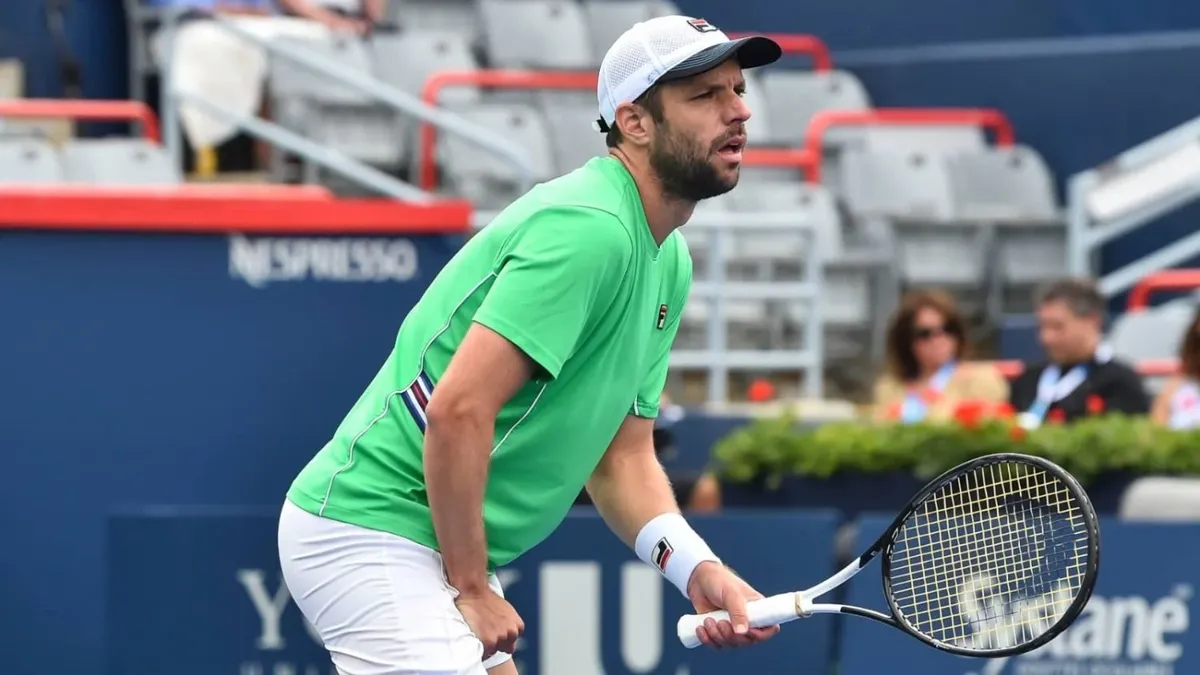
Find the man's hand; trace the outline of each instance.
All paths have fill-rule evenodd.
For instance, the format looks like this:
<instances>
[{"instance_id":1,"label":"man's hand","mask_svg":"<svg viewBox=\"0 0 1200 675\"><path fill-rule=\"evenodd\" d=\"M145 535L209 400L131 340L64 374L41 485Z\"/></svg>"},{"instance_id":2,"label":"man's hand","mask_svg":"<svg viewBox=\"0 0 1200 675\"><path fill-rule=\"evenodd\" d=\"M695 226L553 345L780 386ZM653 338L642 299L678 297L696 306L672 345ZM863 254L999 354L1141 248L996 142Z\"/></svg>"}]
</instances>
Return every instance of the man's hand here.
<instances>
[{"instance_id":1,"label":"man's hand","mask_svg":"<svg viewBox=\"0 0 1200 675\"><path fill-rule=\"evenodd\" d=\"M498 651L510 654L515 653L515 643L524 629L523 621L511 604L488 587L476 594L460 595L455 600L456 605L473 632L483 645L483 659L488 659Z\"/></svg>"},{"instance_id":2,"label":"man's hand","mask_svg":"<svg viewBox=\"0 0 1200 675\"><path fill-rule=\"evenodd\" d=\"M715 562L707 561L696 567L688 583L688 596L699 614L724 609L730 614L730 621L715 621L709 618L695 631L702 644L717 648L747 646L765 641L779 632L779 625L761 628L750 628L746 607L746 601L763 598L760 594L726 567Z\"/></svg>"}]
</instances>

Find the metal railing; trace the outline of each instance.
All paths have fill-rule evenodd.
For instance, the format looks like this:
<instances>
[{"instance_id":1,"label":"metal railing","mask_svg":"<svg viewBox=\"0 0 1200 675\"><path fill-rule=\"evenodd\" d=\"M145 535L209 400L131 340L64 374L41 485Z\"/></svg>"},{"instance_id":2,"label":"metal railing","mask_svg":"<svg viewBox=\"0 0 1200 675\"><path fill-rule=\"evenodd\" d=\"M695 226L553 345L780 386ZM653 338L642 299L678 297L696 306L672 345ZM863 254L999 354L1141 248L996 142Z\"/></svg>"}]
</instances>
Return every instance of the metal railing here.
<instances>
[{"instance_id":1,"label":"metal railing","mask_svg":"<svg viewBox=\"0 0 1200 675\"><path fill-rule=\"evenodd\" d=\"M823 110L813 115L806 130L805 139L805 150L812 155L812 162L806 173L809 182L821 183L824 136L832 127L861 126L976 126L992 130L997 146L1012 146L1016 139L1011 123L999 110L964 108L876 108L865 110Z\"/></svg>"},{"instance_id":2,"label":"metal railing","mask_svg":"<svg viewBox=\"0 0 1200 675\"><path fill-rule=\"evenodd\" d=\"M134 123L141 127L141 133L144 138L155 143L160 142L160 123L154 112L144 103L132 101L75 100L69 99L13 99L0 101L0 118L36 119L41 118L67 118L78 121L117 121Z\"/></svg>"},{"instance_id":3,"label":"metal railing","mask_svg":"<svg viewBox=\"0 0 1200 675\"><path fill-rule=\"evenodd\" d=\"M1168 214L1200 198L1200 116L1121 153L1108 162L1071 176L1068 182L1068 268L1076 276L1097 274L1095 259L1103 245ZM1099 288L1106 296L1113 296L1131 288L1149 274L1180 264L1200 254L1200 232L1196 232L1142 257L1115 271L1104 274L1098 279Z\"/></svg>"},{"instance_id":4,"label":"metal railing","mask_svg":"<svg viewBox=\"0 0 1200 675\"><path fill-rule=\"evenodd\" d=\"M513 167L519 183L527 188L533 185L533 170L525 152L521 147L488 130L451 113L426 104L414 95L380 81L368 74L354 71L315 52L262 37L244 29L227 17L215 16L210 20L227 32L266 51L272 58L282 58L357 91L403 115L434 125L475 145L509 163ZM235 113L197 94L178 91L171 81L169 65L160 69L164 142L178 164L182 162L183 146L177 104L188 103L237 126L240 130L393 198L411 201L429 201L433 196L369 165L330 148L311 142L275 123ZM179 12L175 12L162 24L163 53L168 65L172 56Z\"/></svg>"},{"instance_id":5,"label":"metal railing","mask_svg":"<svg viewBox=\"0 0 1200 675\"><path fill-rule=\"evenodd\" d=\"M807 398L821 398L823 391L824 369L824 319L822 301L824 278L824 262L820 255L825 246L815 225L798 218L796 212L730 213L696 212L686 225L690 230L710 230L707 252L707 273L702 281L693 282L689 302L704 302L707 306L707 347L703 349L674 348L670 356L670 367L688 370L707 370L708 403L722 403L729 400L728 389L729 374L734 371L782 371L803 373L803 392ZM803 263L803 280L798 282L729 280L726 275L731 257L734 233L730 218L737 218L736 230L740 234L750 231L771 231L802 232L807 238ZM747 349L732 348L728 342L729 322L725 320L728 304L740 300L803 302L808 308L803 324L803 344L797 348Z\"/></svg>"}]
</instances>

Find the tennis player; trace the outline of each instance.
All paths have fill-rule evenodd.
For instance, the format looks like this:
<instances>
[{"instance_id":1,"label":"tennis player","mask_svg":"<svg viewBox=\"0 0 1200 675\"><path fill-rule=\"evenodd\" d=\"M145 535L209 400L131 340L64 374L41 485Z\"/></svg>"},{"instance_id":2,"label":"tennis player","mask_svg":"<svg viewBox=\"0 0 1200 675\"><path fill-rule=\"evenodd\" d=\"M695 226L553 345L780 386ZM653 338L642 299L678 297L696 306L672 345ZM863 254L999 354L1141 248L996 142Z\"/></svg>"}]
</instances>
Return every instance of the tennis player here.
<instances>
[{"instance_id":1,"label":"tennis player","mask_svg":"<svg viewBox=\"0 0 1200 675\"><path fill-rule=\"evenodd\" d=\"M693 276L690 254L679 232L699 201L725 193L737 185L748 117L742 70L776 62L782 50L764 36L732 40L704 20L672 15L637 24L613 44L598 73L599 127L611 152L518 198L452 258L402 323L392 353L329 441L293 481L281 514L278 543L285 582L299 608L321 637L341 675L514 675L511 656L524 622L506 599L494 573L552 534L584 486L610 528L689 599L699 612L727 609L733 619L697 629L702 643L719 648L754 644L775 635L779 628L749 629L744 603L762 596L728 569L682 517L654 450L653 430L668 369L669 353Z\"/></svg>"}]
</instances>

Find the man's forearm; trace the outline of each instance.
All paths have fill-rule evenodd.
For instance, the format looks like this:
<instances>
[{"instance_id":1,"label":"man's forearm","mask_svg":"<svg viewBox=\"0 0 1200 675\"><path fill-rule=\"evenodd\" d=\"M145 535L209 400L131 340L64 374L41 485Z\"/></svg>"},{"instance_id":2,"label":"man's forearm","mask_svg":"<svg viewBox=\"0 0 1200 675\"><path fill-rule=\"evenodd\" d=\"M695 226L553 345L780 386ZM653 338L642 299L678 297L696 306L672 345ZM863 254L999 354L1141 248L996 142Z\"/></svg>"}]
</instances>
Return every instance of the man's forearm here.
<instances>
[{"instance_id":1,"label":"man's forearm","mask_svg":"<svg viewBox=\"0 0 1200 675\"><path fill-rule=\"evenodd\" d=\"M594 473L587 485L590 498L610 528L630 547L634 547L638 533L650 520L664 513L678 513L679 509L670 482L656 456L651 452L633 454L607 462Z\"/></svg>"},{"instance_id":2,"label":"man's forearm","mask_svg":"<svg viewBox=\"0 0 1200 675\"><path fill-rule=\"evenodd\" d=\"M426 430L424 453L424 466L428 499L439 550L443 558L449 583L461 593L468 594L487 590L487 548L482 512L494 426L482 420L465 417L436 421L431 415Z\"/></svg>"},{"instance_id":3,"label":"man's forearm","mask_svg":"<svg viewBox=\"0 0 1200 675\"><path fill-rule=\"evenodd\" d=\"M689 582L696 567L707 561L720 562L700 536L694 532L681 515L669 481L651 446L643 452L633 452L606 460L588 482L588 490L593 502L611 529L636 552L639 558L658 569L681 593L688 595Z\"/></svg>"}]
</instances>

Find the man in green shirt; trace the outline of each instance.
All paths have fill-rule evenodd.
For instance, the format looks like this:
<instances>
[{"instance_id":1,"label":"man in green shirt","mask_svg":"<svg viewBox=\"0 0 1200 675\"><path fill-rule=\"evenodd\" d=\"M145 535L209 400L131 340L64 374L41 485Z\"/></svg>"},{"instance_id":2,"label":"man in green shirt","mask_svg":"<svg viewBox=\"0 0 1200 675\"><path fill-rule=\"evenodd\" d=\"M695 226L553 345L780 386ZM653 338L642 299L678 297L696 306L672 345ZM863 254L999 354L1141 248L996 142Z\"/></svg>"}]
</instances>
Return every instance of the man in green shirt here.
<instances>
[{"instance_id":1,"label":"man in green shirt","mask_svg":"<svg viewBox=\"0 0 1200 675\"><path fill-rule=\"evenodd\" d=\"M710 621L697 631L703 643L716 647L748 645L775 635L779 627L749 628L744 603L761 596L727 569L683 519L655 453L652 436L673 342L692 279L692 259L678 228L689 219L697 202L730 191L738 181L747 118L742 69L770 64L780 57L780 46L763 36L732 40L704 20L672 15L637 24L613 44L599 71L599 131L606 133L610 154L528 192L508 207L449 262L403 322L391 354L326 446L303 468L288 492L278 531L284 580L301 610L320 635L341 675L515 674L510 655L524 623L505 599L494 573L551 534L584 487L612 530L692 600L698 611L729 609L732 621Z\"/></svg>"}]
</instances>

